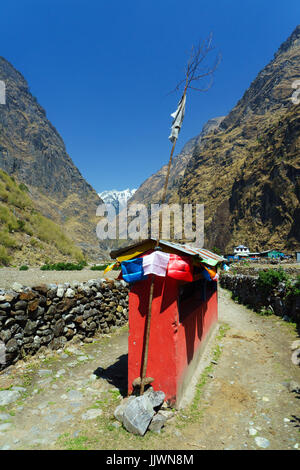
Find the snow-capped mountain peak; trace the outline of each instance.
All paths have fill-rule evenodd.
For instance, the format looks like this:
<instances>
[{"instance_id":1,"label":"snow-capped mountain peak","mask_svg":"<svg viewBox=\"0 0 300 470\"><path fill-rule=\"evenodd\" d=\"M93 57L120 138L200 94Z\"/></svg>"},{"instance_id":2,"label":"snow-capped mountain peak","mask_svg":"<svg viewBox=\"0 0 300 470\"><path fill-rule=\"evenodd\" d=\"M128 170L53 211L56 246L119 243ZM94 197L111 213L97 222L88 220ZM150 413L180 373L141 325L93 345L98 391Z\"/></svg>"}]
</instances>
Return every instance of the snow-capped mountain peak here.
<instances>
[{"instance_id":1,"label":"snow-capped mountain peak","mask_svg":"<svg viewBox=\"0 0 300 470\"><path fill-rule=\"evenodd\" d=\"M99 193L98 192L99 197L103 200L104 203L111 204L114 206L118 214L126 205L128 200L133 196L136 191L136 189L131 189L127 188L127 189L119 191L119 190L112 189L114 190L106 190Z\"/></svg>"}]
</instances>

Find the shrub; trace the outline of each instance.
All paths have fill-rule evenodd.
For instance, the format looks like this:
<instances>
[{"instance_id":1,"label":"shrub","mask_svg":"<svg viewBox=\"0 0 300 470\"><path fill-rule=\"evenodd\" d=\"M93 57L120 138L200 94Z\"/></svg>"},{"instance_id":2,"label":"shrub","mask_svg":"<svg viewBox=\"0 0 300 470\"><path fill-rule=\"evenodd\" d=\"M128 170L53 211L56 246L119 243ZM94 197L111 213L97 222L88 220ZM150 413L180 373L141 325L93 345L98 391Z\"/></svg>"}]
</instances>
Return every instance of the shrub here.
<instances>
[{"instance_id":1,"label":"shrub","mask_svg":"<svg viewBox=\"0 0 300 470\"><path fill-rule=\"evenodd\" d=\"M102 271L106 269L105 268L108 266L106 265L94 265L89 269L97 271L96 270Z\"/></svg>"},{"instance_id":2,"label":"shrub","mask_svg":"<svg viewBox=\"0 0 300 470\"><path fill-rule=\"evenodd\" d=\"M266 271L260 271L259 273L258 286L264 290L268 292L270 292L281 282L289 280L288 276L282 268L277 269L279 270L273 269L269 269Z\"/></svg>"},{"instance_id":3,"label":"shrub","mask_svg":"<svg viewBox=\"0 0 300 470\"><path fill-rule=\"evenodd\" d=\"M29 269L27 265L23 265L21 266L20 266L19 270L22 271L28 270Z\"/></svg>"},{"instance_id":4,"label":"shrub","mask_svg":"<svg viewBox=\"0 0 300 470\"><path fill-rule=\"evenodd\" d=\"M80 263L76 264L74 263L70 263L58 262L60 263L49 264L45 264L39 269L44 270L55 270L59 271L70 270L82 270L84 266L84 263Z\"/></svg>"},{"instance_id":5,"label":"shrub","mask_svg":"<svg viewBox=\"0 0 300 470\"><path fill-rule=\"evenodd\" d=\"M286 296L289 297L295 297L300 296L300 275L298 275L295 283L289 282L287 286L287 291Z\"/></svg>"}]
</instances>

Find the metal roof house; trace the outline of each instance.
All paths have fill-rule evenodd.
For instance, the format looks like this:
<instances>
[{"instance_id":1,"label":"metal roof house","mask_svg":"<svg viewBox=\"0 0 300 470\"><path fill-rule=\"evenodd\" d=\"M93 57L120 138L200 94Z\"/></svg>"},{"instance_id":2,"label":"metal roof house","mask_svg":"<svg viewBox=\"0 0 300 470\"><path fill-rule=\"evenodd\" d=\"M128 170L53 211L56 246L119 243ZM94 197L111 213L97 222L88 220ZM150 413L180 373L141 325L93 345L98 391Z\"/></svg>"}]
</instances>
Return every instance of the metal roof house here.
<instances>
[{"instance_id":1,"label":"metal roof house","mask_svg":"<svg viewBox=\"0 0 300 470\"><path fill-rule=\"evenodd\" d=\"M185 393L196 373L198 364L209 339L216 329L218 317L217 281L207 277L207 272L216 272L218 264L222 263L226 259L205 249L159 240L159 251L170 255L170 259L184 260L190 265L192 274L188 282L175 277L169 272L170 260L167 268L165 276L155 275L151 313L147 367L146 376L154 379L151 384L156 391L160 390L164 392L168 403L180 407L184 402ZM128 349L128 393L132 393L134 380L142 376L142 363L145 352L145 341L148 310L151 285L151 278L147 278L130 284L128 320L129 324ZM111 257L122 263L145 257L154 253L157 243L155 239L148 239L111 252Z\"/></svg>"},{"instance_id":2,"label":"metal roof house","mask_svg":"<svg viewBox=\"0 0 300 470\"><path fill-rule=\"evenodd\" d=\"M249 252L250 252L249 248L243 245L240 245L234 248L234 255L241 256L241 257L245 257L249 256Z\"/></svg>"}]
</instances>

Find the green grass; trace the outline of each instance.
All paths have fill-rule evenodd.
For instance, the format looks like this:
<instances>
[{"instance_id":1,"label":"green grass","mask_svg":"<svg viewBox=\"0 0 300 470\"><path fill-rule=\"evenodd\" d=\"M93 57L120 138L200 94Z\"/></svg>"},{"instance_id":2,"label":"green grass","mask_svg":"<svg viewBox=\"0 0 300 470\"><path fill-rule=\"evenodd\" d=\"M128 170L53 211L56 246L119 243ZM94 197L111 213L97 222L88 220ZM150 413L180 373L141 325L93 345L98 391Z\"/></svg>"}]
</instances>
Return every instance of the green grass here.
<instances>
[{"instance_id":1,"label":"green grass","mask_svg":"<svg viewBox=\"0 0 300 470\"><path fill-rule=\"evenodd\" d=\"M58 442L59 443L67 450L86 450L90 449L91 441L89 437L82 435L83 436L72 437L71 438L69 433L64 433L66 434L63 434L59 437Z\"/></svg>"},{"instance_id":2,"label":"green grass","mask_svg":"<svg viewBox=\"0 0 300 470\"><path fill-rule=\"evenodd\" d=\"M91 270L96 271L102 271L106 269L107 265L94 265L90 267Z\"/></svg>"},{"instance_id":3,"label":"green grass","mask_svg":"<svg viewBox=\"0 0 300 470\"><path fill-rule=\"evenodd\" d=\"M269 316L273 314L273 313L270 309L266 308L263 307L260 311L256 312L258 315L263 316Z\"/></svg>"},{"instance_id":4,"label":"green grass","mask_svg":"<svg viewBox=\"0 0 300 470\"><path fill-rule=\"evenodd\" d=\"M190 406L189 410L187 410L188 416L190 418L194 421L200 419L204 410L201 406L201 402L203 391L203 389L207 382L209 378L209 374L211 374L214 368L214 364L211 362L204 370L197 384L195 393L194 398ZM220 342L227 332L230 328L228 324L222 324L219 329L219 332L216 338L216 341ZM212 361L217 362L221 356L222 350L218 343L212 353Z\"/></svg>"},{"instance_id":5,"label":"green grass","mask_svg":"<svg viewBox=\"0 0 300 470\"><path fill-rule=\"evenodd\" d=\"M33 202L28 194L28 188L22 183L19 184L11 177L2 170L0 170L0 199L2 203L0 206L0 222L1 226L0 237L0 263L6 265L10 262L9 254L5 249L18 249L18 244L12 235L16 232L22 232L32 236L33 234L37 238L36 242L31 242L32 245L42 242L55 246L57 250L65 256L69 256L78 262L84 262L84 256L80 248L77 247L70 238L65 235L61 227L49 219L40 214L36 209Z\"/></svg>"},{"instance_id":6,"label":"green grass","mask_svg":"<svg viewBox=\"0 0 300 470\"><path fill-rule=\"evenodd\" d=\"M90 267L91 270L96 271L104 271L109 264L105 264L103 265L94 265ZM120 267L114 267L113 270L120 270Z\"/></svg>"},{"instance_id":7,"label":"green grass","mask_svg":"<svg viewBox=\"0 0 300 470\"><path fill-rule=\"evenodd\" d=\"M11 258L8 254L7 249L3 246L0 245L0 265L4 265L5 266L9 265Z\"/></svg>"},{"instance_id":8,"label":"green grass","mask_svg":"<svg viewBox=\"0 0 300 470\"><path fill-rule=\"evenodd\" d=\"M14 239L9 233L10 232L6 229L0 231L0 245L1 245L7 248L14 248L18 246L18 244Z\"/></svg>"},{"instance_id":9,"label":"green grass","mask_svg":"<svg viewBox=\"0 0 300 470\"><path fill-rule=\"evenodd\" d=\"M39 269L46 271L54 271L52 270L59 271L63 271L78 270L82 270L84 266L84 263L77 263L79 264L72 263L58 262L60 263L49 264L45 264Z\"/></svg>"}]
</instances>

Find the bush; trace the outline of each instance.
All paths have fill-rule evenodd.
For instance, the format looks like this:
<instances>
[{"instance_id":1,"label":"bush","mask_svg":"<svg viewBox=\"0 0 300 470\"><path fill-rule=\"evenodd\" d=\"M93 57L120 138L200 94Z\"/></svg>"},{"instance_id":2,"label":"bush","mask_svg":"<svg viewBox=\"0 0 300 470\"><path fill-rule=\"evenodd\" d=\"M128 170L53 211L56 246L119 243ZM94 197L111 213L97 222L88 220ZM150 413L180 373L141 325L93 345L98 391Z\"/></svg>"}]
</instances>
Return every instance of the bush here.
<instances>
[{"instance_id":1,"label":"bush","mask_svg":"<svg viewBox=\"0 0 300 470\"><path fill-rule=\"evenodd\" d=\"M106 265L94 265L89 268L92 270L96 270L101 271L105 270L108 265L109 267L109 264L104 264ZM113 270L120 270L120 266L114 266Z\"/></svg>"},{"instance_id":2,"label":"bush","mask_svg":"<svg viewBox=\"0 0 300 470\"><path fill-rule=\"evenodd\" d=\"M280 282L286 281L290 278L288 276L282 268L277 269L279 270L274 269L270 269L266 271L260 271L259 273L258 286L259 287L268 292L270 292L275 288L277 287Z\"/></svg>"},{"instance_id":3,"label":"bush","mask_svg":"<svg viewBox=\"0 0 300 470\"><path fill-rule=\"evenodd\" d=\"M105 270L108 265L94 265L89 269L93 270L97 271L96 270L102 271Z\"/></svg>"},{"instance_id":4,"label":"bush","mask_svg":"<svg viewBox=\"0 0 300 470\"><path fill-rule=\"evenodd\" d=\"M290 282L288 283L286 296L289 297L295 297L300 296L300 275L298 275L295 283Z\"/></svg>"},{"instance_id":5,"label":"bush","mask_svg":"<svg viewBox=\"0 0 300 470\"><path fill-rule=\"evenodd\" d=\"M58 262L60 263L48 264L42 265L40 269L43 270L55 270L59 271L70 270L82 270L84 266L84 263L74 264L75 263L70 263Z\"/></svg>"},{"instance_id":6,"label":"bush","mask_svg":"<svg viewBox=\"0 0 300 470\"><path fill-rule=\"evenodd\" d=\"M23 265L21 266L20 266L19 270L22 271L28 270L29 269L27 265Z\"/></svg>"}]
</instances>

